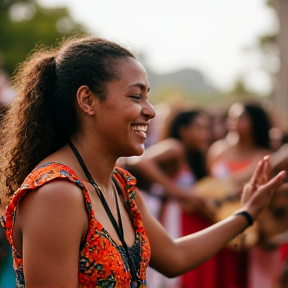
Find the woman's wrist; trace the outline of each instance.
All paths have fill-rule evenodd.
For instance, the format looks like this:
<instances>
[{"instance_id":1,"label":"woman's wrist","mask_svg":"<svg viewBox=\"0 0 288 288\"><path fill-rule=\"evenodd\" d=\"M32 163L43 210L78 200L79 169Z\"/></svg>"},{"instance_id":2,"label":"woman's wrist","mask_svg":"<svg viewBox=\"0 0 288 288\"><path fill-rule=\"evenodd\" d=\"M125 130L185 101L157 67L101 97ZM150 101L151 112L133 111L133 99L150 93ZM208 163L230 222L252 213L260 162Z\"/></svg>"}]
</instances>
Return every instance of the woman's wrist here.
<instances>
[{"instance_id":1,"label":"woman's wrist","mask_svg":"<svg viewBox=\"0 0 288 288\"><path fill-rule=\"evenodd\" d=\"M245 228L243 229L245 229L253 225L254 223L254 221L250 213L246 211L242 210L243 211L239 211L233 214L233 215L243 217L246 219L247 224Z\"/></svg>"}]
</instances>

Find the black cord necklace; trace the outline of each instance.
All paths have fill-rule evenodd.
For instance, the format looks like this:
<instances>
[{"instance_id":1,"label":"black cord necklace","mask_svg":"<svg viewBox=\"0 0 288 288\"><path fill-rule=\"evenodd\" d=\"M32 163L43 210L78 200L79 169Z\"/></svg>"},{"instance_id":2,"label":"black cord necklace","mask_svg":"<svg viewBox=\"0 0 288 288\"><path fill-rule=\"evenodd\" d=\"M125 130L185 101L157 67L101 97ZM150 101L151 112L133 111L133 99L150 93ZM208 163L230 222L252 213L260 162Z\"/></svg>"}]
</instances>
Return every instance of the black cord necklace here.
<instances>
[{"instance_id":1,"label":"black cord necklace","mask_svg":"<svg viewBox=\"0 0 288 288\"><path fill-rule=\"evenodd\" d=\"M115 199L118 219L119 225L117 223L106 201L102 191L98 184L94 180L91 175L78 151L72 143L73 142L69 141L69 145L78 161L82 168L88 180L93 186L111 222L122 244L127 258L131 273L132 278L131 281L131 288L139 286L137 282L139 281L134 264L131 258L129 253L129 249L125 241L124 236L124 232L123 227L120 210L118 200L116 193L115 194ZM112 180L118 192L120 188L117 182L112 178Z\"/></svg>"}]
</instances>

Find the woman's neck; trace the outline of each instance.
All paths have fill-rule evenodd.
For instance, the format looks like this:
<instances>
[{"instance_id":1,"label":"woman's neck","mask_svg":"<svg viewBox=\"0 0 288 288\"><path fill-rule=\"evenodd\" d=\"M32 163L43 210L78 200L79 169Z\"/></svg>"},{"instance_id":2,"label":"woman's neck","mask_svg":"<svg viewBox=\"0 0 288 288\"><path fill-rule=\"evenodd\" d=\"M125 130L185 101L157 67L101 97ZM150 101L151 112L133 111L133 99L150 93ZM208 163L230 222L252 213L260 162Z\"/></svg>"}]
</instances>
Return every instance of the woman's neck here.
<instances>
[{"instance_id":1,"label":"woman's neck","mask_svg":"<svg viewBox=\"0 0 288 288\"><path fill-rule=\"evenodd\" d=\"M232 146L236 147L240 150L245 150L245 151L249 150L253 150L256 149L256 146L252 138L247 136L240 135L239 133L232 131L234 132L229 132L227 136L227 140L230 146Z\"/></svg>"},{"instance_id":2,"label":"woman's neck","mask_svg":"<svg viewBox=\"0 0 288 288\"><path fill-rule=\"evenodd\" d=\"M91 140L86 141L80 140L76 137L71 138L71 142L74 146L80 155L93 180L102 188L103 192L111 190L111 178L115 165L117 159L112 158L109 154L102 150ZM87 177L78 160L78 167L85 180Z\"/></svg>"}]
</instances>

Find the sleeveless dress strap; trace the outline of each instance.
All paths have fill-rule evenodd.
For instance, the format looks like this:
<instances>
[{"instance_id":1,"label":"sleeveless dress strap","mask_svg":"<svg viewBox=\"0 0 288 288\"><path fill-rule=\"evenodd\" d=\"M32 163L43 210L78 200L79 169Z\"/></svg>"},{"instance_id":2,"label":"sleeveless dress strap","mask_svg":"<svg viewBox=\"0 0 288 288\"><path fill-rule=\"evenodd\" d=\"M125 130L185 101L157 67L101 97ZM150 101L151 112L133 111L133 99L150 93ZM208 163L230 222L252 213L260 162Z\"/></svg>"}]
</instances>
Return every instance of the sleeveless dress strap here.
<instances>
[{"instance_id":1,"label":"sleeveless dress strap","mask_svg":"<svg viewBox=\"0 0 288 288\"><path fill-rule=\"evenodd\" d=\"M8 204L6 208L5 217L1 221L2 226L6 227L6 236L8 239L10 244L13 245L13 228L15 217L16 212L19 201L31 190L36 189L49 182L56 179L65 179L74 183L82 190L85 199L85 203L88 214L90 219L92 209L90 197L87 189L81 180L77 176L73 170L67 166L63 164L55 162L50 162L42 165L33 170L26 178L21 186L15 193L12 197Z\"/></svg>"}]
</instances>

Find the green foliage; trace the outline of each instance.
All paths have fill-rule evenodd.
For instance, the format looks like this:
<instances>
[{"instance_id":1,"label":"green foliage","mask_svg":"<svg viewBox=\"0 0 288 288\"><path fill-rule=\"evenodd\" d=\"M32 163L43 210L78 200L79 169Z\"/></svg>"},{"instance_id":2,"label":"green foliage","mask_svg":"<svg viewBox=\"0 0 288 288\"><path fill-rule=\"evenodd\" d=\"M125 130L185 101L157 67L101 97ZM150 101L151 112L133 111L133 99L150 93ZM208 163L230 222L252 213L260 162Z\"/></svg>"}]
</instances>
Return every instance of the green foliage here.
<instances>
[{"instance_id":1,"label":"green foliage","mask_svg":"<svg viewBox=\"0 0 288 288\"><path fill-rule=\"evenodd\" d=\"M11 74L15 69L16 65L24 60L29 53L36 47L34 46L41 44L50 46L54 44L66 35L73 34L79 34L86 33L85 29L82 25L77 23L70 17L69 12L66 8L45 8L40 6L35 2L31 0L22 1L12 0L4 0L0 8L0 28L1 34L0 51L4 68Z\"/></svg>"}]
</instances>

